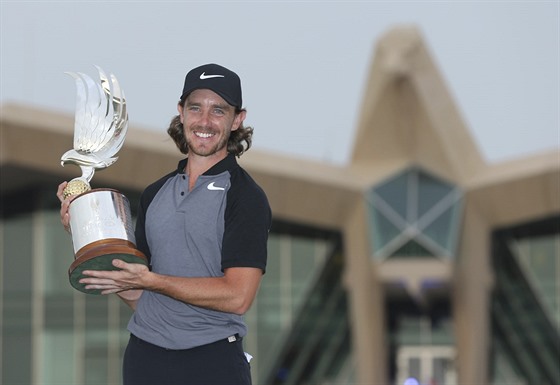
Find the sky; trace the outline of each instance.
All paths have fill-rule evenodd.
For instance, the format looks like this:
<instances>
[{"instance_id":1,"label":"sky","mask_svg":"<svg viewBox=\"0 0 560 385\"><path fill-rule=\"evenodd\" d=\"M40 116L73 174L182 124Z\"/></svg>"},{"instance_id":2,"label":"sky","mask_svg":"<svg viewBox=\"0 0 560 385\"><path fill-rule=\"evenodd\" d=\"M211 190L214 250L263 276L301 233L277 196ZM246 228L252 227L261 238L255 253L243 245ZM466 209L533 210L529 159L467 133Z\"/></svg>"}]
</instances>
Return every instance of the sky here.
<instances>
[{"instance_id":1,"label":"sky","mask_svg":"<svg viewBox=\"0 0 560 385\"><path fill-rule=\"evenodd\" d=\"M560 150L560 1L161 1L50 1L0 0L0 103L14 102L70 114L74 113L76 92L74 80L64 72L83 72L96 79L95 64L116 75L126 94L131 128L165 131L175 113L185 74L192 68L205 63L219 63L237 72L242 78L244 106L248 112L246 124L254 127L253 149L340 165L349 163L353 149L361 103L378 39L390 29L403 25L414 25L419 29L468 129L485 160L491 164L550 150Z\"/></svg>"}]
</instances>

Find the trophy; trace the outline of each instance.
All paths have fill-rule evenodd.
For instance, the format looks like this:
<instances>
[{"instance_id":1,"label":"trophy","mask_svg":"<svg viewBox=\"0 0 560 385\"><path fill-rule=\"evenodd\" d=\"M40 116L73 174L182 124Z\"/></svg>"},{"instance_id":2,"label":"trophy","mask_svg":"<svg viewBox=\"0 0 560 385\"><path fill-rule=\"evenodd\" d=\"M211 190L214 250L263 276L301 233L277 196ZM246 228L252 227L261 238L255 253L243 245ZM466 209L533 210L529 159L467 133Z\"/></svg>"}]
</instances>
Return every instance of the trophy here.
<instances>
[{"instance_id":1,"label":"trophy","mask_svg":"<svg viewBox=\"0 0 560 385\"><path fill-rule=\"evenodd\" d=\"M83 270L117 270L112 264L113 259L120 259L130 263L138 263L147 265L147 257L136 248L129 201L123 194L116 190L107 188L91 189L90 182L96 170L101 170L113 164L117 159L116 154L123 145L128 126L128 117L124 93L114 75L107 76L102 69L96 66L99 74L99 83L82 73L67 73L75 79L77 90L73 148L62 155L60 165L73 164L80 167L82 175L69 181L64 191L64 198L73 197L69 207L70 227L75 258L68 271L71 285L77 290L90 294L100 294L100 290L86 290L84 284L79 283Z\"/></svg>"}]
</instances>

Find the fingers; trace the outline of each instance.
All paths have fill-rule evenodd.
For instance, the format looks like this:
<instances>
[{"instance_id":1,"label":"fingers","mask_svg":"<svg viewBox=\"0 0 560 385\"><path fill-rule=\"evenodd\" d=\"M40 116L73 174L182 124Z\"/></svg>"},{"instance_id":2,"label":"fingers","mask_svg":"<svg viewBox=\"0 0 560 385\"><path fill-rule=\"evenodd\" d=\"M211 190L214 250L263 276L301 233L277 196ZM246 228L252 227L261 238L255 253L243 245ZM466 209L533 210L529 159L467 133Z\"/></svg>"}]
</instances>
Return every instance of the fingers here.
<instances>
[{"instance_id":1,"label":"fingers","mask_svg":"<svg viewBox=\"0 0 560 385\"><path fill-rule=\"evenodd\" d=\"M67 232L70 232L70 219L69 208L70 200L66 200L61 203L61 204L60 214L61 222Z\"/></svg>"},{"instance_id":2,"label":"fingers","mask_svg":"<svg viewBox=\"0 0 560 385\"><path fill-rule=\"evenodd\" d=\"M101 290L103 294L113 293L125 290L127 288L118 279L114 278L109 278L108 276L110 272L106 272L84 271L83 273L86 277L79 280L80 283L86 285L83 287L87 290ZM99 277L103 275L103 278Z\"/></svg>"},{"instance_id":3,"label":"fingers","mask_svg":"<svg viewBox=\"0 0 560 385\"><path fill-rule=\"evenodd\" d=\"M84 283L92 282L95 278L96 282L99 282L105 280L109 280L113 281L117 280L123 276L120 270L84 270L81 274L85 277L80 280Z\"/></svg>"},{"instance_id":4,"label":"fingers","mask_svg":"<svg viewBox=\"0 0 560 385\"><path fill-rule=\"evenodd\" d=\"M62 202L61 206L60 213L61 222L64 227L66 231L70 231L70 216L68 211L70 203L68 199L67 201Z\"/></svg>"},{"instance_id":5,"label":"fingers","mask_svg":"<svg viewBox=\"0 0 560 385\"><path fill-rule=\"evenodd\" d=\"M127 290L117 287L113 285L101 285L97 284L99 285L86 285L85 284L84 289L89 290L100 290L100 294L105 295L112 294L116 294Z\"/></svg>"},{"instance_id":6,"label":"fingers","mask_svg":"<svg viewBox=\"0 0 560 385\"><path fill-rule=\"evenodd\" d=\"M79 280L80 283L88 285L91 285L91 287L86 287L87 289L92 288L98 289L111 287L112 288L118 287L117 286L114 280L110 279L92 278L84 278Z\"/></svg>"},{"instance_id":7,"label":"fingers","mask_svg":"<svg viewBox=\"0 0 560 385\"><path fill-rule=\"evenodd\" d=\"M71 198L65 199L63 193L65 187L67 186L68 182L64 181L59 186L56 194L61 203L60 216L62 225L63 225L65 230L70 233L70 216L68 211L71 200Z\"/></svg>"},{"instance_id":8,"label":"fingers","mask_svg":"<svg viewBox=\"0 0 560 385\"><path fill-rule=\"evenodd\" d=\"M60 201L62 202L65 200L63 194L64 189L67 185L69 183L65 181L58 185L58 187L57 194L56 194Z\"/></svg>"},{"instance_id":9,"label":"fingers","mask_svg":"<svg viewBox=\"0 0 560 385\"><path fill-rule=\"evenodd\" d=\"M100 279L108 279L116 281L128 282L132 283L133 280L140 278L141 274L148 270L147 266L141 264L133 263L128 263L122 260L118 259L114 259L111 264L119 269L117 270L84 270L81 275L85 276Z\"/></svg>"},{"instance_id":10,"label":"fingers","mask_svg":"<svg viewBox=\"0 0 560 385\"><path fill-rule=\"evenodd\" d=\"M101 290L101 294L108 294L115 293L131 289L132 285L126 281L119 271L83 271L82 275L86 276L78 281L84 285L85 290Z\"/></svg>"}]
</instances>

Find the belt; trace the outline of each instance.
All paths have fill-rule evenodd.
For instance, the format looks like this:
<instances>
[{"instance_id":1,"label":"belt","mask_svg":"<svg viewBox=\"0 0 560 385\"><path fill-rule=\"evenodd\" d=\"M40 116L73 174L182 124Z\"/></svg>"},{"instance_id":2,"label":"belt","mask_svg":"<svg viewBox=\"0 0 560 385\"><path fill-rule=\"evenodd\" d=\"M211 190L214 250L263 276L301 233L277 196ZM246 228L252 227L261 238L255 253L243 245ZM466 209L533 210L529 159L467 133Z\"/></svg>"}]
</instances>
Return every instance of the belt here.
<instances>
[{"instance_id":1,"label":"belt","mask_svg":"<svg viewBox=\"0 0 560 385\"><path fill-rule=\"evenodd\" d=\"M235 334L230 336L222 340L215 341L214 344L219 343L228 342L226 343L231 343L239 341L242 341L243 338L237 333ZM131 333L130 336L131 339L144 344L151 345L155 347L160 349L171 350L184 350L182 349L173 349L163 348L159 346L153 344L142 339Z\"/></svg>"}]
</instances>

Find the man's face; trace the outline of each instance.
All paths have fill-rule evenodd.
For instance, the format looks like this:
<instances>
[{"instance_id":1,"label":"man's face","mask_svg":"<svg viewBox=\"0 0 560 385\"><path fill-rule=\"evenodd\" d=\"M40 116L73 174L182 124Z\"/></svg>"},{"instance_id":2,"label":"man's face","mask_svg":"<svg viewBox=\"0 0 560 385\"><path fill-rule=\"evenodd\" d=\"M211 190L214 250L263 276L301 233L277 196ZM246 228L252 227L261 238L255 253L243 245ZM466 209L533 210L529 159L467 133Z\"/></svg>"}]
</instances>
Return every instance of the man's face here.
<instances>
[{"instance_id":1,"label":"man's face","mask_svg":"<svg viewBox=\"0 0 560 385\"><path fill-rule=\"evenodd\" d=\"M178 107L181 123L183 124L185 137L189 148L189 154L193 154L206 157L210 156L225 157L227 154L227 144L231 131L237 130L245 118L245 111L235 115L235 108L227 103L224 99L214 92L207 89L194 90L187 98L183 108L180 104Z\"/></svg>"}]
</instances>

